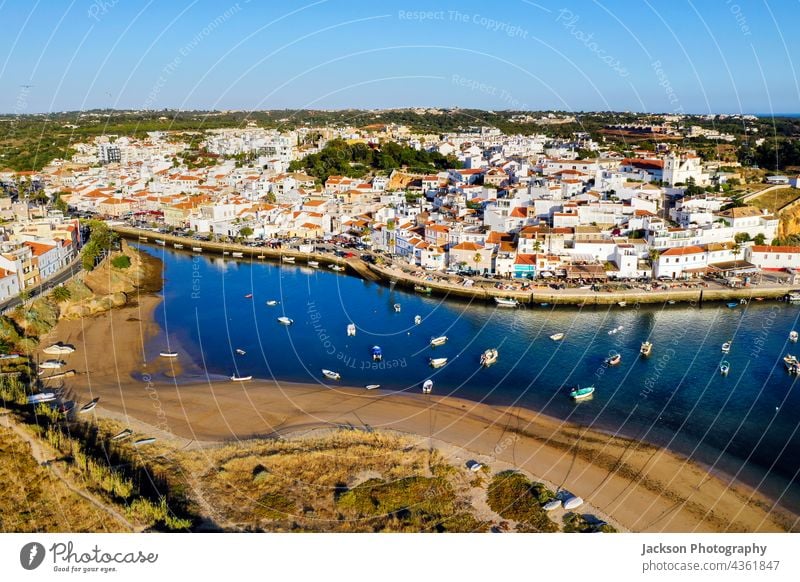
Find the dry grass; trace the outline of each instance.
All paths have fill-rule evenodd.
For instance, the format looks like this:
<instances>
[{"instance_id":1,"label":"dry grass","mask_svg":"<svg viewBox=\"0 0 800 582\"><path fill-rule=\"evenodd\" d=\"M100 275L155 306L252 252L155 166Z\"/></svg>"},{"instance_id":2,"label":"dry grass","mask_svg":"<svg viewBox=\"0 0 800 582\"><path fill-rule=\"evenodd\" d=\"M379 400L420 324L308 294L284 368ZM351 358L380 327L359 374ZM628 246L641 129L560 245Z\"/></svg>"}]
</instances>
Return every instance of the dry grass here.
<instances>
[{"instance_id":1,"label":"dry grass","mask_svg":"<svg viewBox=\"0 0 800 582\"><path fill-rule=\"evenodd\" d=\"M790 188L787 187L766 193L751 200L748 204L763 209L767 209L772 214L785 205L795 200L800 197L800 189Z\"/></svg>"},{"instance_id":2,"label":"dry grass","mask_svg":"<svg viewBox=\"0 0 800 582\"><path fill-rule=\"evenodd\" d=\"M38 464L32 457L29 446L12 431L0 426L0 487L4 493L0 497L0 531L7 532L107 532L122 531L118 523L98 508L68 489L64 483Z\"/></svg>"}]
</instances>

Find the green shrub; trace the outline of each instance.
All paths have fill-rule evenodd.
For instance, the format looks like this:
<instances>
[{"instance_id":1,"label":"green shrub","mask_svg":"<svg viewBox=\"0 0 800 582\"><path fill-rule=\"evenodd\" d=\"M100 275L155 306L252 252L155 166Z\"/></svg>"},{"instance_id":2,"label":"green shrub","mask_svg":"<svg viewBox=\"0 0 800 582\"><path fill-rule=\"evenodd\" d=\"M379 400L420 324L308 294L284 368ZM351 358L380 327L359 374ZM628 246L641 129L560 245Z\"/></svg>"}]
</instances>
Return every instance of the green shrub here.
<instances>
[{"instance_id":1,"label":"green shrub","mask_svg":"<svg viewBox=\"0 0 800 582\"><path fill-rule=\"evenodd\" d=\"M125 254L114 257L111 262L112 266L119 269L126 269L131 266L131 261L129 256Z\"/></svg>"},{"instance_id":2,"label":"green shrub","mask_svg":"<svg viewBox=\"0 0 800 582\"><path fill-rule=\"evenodd\" d=\"M503 518L516 521L520 524L519 531L551 532L558 530L557 525L551 520L541 506L542 500L549 500L554 495L541 484L532 482L525 476L514 471L505 471L495 475L488 487L487 499L489 507Z\"/></svg>"}]
</instances>

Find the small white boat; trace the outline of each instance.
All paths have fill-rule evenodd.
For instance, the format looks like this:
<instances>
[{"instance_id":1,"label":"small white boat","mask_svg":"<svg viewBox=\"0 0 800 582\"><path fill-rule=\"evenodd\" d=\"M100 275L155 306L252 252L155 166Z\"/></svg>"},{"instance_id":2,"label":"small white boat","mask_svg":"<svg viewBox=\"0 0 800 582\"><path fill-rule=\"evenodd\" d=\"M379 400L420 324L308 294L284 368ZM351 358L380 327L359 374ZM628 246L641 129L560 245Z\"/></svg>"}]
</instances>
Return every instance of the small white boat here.
<instances>
[{"instance_id":1,"label":"small white boat","mask_svg":"<svg viewBox=\"0 0 800 582\"><path fill-rule=\"evenodd\" d=\"M335 264L330 266L331 270L338 272L342 272L345 271L345 267L343 267Z\"/></svg>"},{"instance_id":2,"label":"small white boat","mask_svg":"<svg viewBox=\"0 0 800 582\"><path fill-rule=\"evenodd\" d=\"M569 395L572 399L577 401L591 397L595 391L595 386L590 386L582 388L578 386L570 391Z\"/></svg>"},{"instance_id":3,"label":"small white boat","mask_svg":"<svg viewBox=\"0 0 800 582\"><path fill-rule=\"evenodd\" d=\"M233 375L230 379L235 382L247 381L252 380L252 375L245 376L241 376Z\"/></svg>"},{"instance_id":4,"label":"small white boat","mask_svg":"<svg viewBox=\"0 0 800 582\"><path fill-rule=\"evenodd\" d=\"M64 355L73 353L76 349L74 347L60 344L54 344L43 349L43 353L50 355Z\"/></svg>"},{"instance_id":5,"label":"small white boat","mask_svg":"<svg viewBox=\"0 0 800 582\"><path fill-rule=\"evenodd\" d=\"M728 342L723 343L721 349L722 353L729 353L731 348L731 341L726 341Z\"/></svg>"},{"instance_id":6,"label":"small white boat","mask_svg":"<svg viewBox=\"0 0 800 582\"><path fill-rule=\"evenodd\" d=\"M65 362L60 360L47 360L39 364L40 369L59 369L66 364Z\"/></svg>"},{"instance_id":7,"label":"small white boat","mask_svg":"<svg viewBox=\"0 0 800 582\"><path fill-rule=\"evenodd\" d=\"M192 251L196 253L202 253L203 251L202 247L192 247Z\"/></svg>"},{"instance_id":8,"label":"small white boat","mask_svg":"<svg viewBox=\"0 0 800 582\"><path fill-rule=\"evenodd\" d=\"M401 306L399 303L395 303L393 307L395 312L399 313L401 310Z\"/></svg>"},{"instance_id":9,"label":"small white boat","mask_svg":"<svg viewBox=\"0 0 800 582\"><path fill-rule=\"evenodd\" d=\"M433 388L433 381L429 379L423 383L422 388L422 392L425 393L431 393Z\"/></svg>"},{"instance_id":10,"label":"small white boat","mask_svg":"<svg viewBox=\"0 0 800 582\"><path fill-rule=\"evenodd\" d=\"M444 345L447 341L448 340L447 336L438 336L440 337L435 337L430 339L430 345L434 347Z\"/></svg>"},{"instance_id":11,"label":"small white boat","mask_svg":"<svg viewBox=\"0 0 800 582\"><path fill-rule=\"evenodd\" d=\"M618 365L621 361L621 356L622 355L617 352L612 352L606 359L605 361L608 365L613 366Z\"/></svg>"},{"instance_id":12,"label":"small white boat","mask_svg":"<svg viewBox=\"0 0 800 582\"><path fill-rule=\"evenodd\" d=\"M239 355L246 355L246 351L242 349L238 348L234 351Z\"/></svg>"},{"instance_id":13,"label":"small white boat","mask_svg":"<svg viewBox=\"0 0 800 582\"><path fill-rule=\"evenodd\" d=\"M156 441L156 437L149 437L145 438L139 439L133 442L132 445L136 447L141 446L148 444L150 444Z\"/></svg>"},{"instance_id":14,"label":"small white boat","mask_svg":"<svg viewBox=\"0 0 800 582\"><path fill-rule=\"evenodd\" d=\"M651 356L650 355L652 351L652 344L650 341L646 341L641 344L640 350L640 354L645 357Z\"/></svg>"},{"instance_id":15,"label":"small white boat","mask_svg":"<svg viewBox=\"0 0 800 582\"><path fill-rule=\"evenodd\" d=\"M156 239L155 241L158 245L165 246L165 242L164 240Z\"/></svg>"},{"instance_id":16,"label":"small white boat","mask_svg":"<svg viewBox=\"0 0 800 582\"><path fill-rule=\"evenodd\" d=\"M314 261L312 260L307 262L308 266L312 267L313 268L319 268L320 265L318 261Z\"/></svg>"},{"instance_id":17,"label":"small white boat","mask_svg":"<svg viewBox=\"0 0 800 582\"><path fill-rule=\"evenodd\" d=\"M552 340L555 341L559 341L563 339L565 335L564 333L556 333L550 336L551 341Z\"/></svg>"},{"instance_id":18,"label":"small white boat","mask_svg":"<svg viewBox=\"0 0 800 582\"><path fill-rule=\"evenodd\" d=\"M798 340L799 335L797 331L793 330L792 330L789 335L789 341L793 342L797 342Z\"/></svg>"},{"instance_id":19,"label":"small white boat","mask_svg":"<svg viewBox=\"0 0 800 582\"><path fill-rule=\"evenodd\" d=\"M720 370L721 375L725 376L729 374L730 368L730 363L726 361L722 361L719 368Z\"/></svg>"},{"instance_id":20,"label":"small white boat","mask_svg":"<svg viewBox=\"0 0 800 582\"><path fill-rule=\"evenodd\" d=\"M88 403L80 408L78 412L82 414L87 413L93 410L96 406L99 400L99 397L92 399L89 403Z\"/></svg>"},{"instance_id":21,"label":"small white boat","mask_svg":"<svg viewBox=\"0 0 800 582\"><path fill-rule=\"evenodd\" d=\"M491 365L497 361L498 357L498 349L491 348L484 351L480 358L480 362L482 366L487 367Z\"/></svg>"},{"instance_id":22,"label":"small white boat","mask_svg":"<svg viewBox=\"0 0 800 582\"><path fill-rule=\"evenodd\" d=\"M498 307L516 307L520 304L516 299L512 298L495 297L494 299Z\"/></svg>"},{"instance_id":23,"label":"small white boat","mask_svg":"<svg viewBox=\"0 0 800 582\"><path fill-rule=\"evenodd\" d=\"M793 355L789 354L783 358L786 368L789 373L796 374L800 371L800 361Z\"/></svg>"},{"instance_id":24,"label":"small white boat","mask_svg":"<svg viewBox=\"0 0 800 582\"><path fill-rule=\"evenodd\" d=\"M276 306L278 303L278 301L276 300L270 300L266 301L266 303L267 306Z\"/></svg>"},{"instance_id":25,"label":"small white boat","mask_svg":"<svg viewBox=\"0 0 800 582\"><path fill-rule=\"evenodd\" d=\"M416 315L414 319L415 326L416 325L420 325L422 322L422 318L420 315Z\"/></svg>"},{"instance_id":26,"label":"small white boat","mask_svg":"<svg viewBox=\"0 0 800 582\"><path fill-rule=\"evenodd\" d=\"M442 367L447 364L448 358L430 358L429 361L429 365L434 368L438 368Z\"/></svg>"},{"instance_id":27,"label":"small white boat","mask_svg":"<svg viewBox=\"0 0 800 582\"><path fill-rule=\"evenodd\" d=\"M347 336L355 336L356 334L356 327L354 323L349 323L347 326Z\"/></svg>"},{"instance_id":28,"label":"small white boat","mask_svg":"<svg viewBox=\"0 0 800 582\"><path fill-rule=\"evenodd\" d=\"M237 258L243 258L243 253L241 252L232 252L232 257Z\"/></svg>"},{"instance_id":29,"label":"small white boat","mask_svg":"<svg viewBox=\"0 0 800 582\"><path fill-rule=\"evenodd\" d=\"M626 307L627 304L626 301L621 301L617 303L619 307Z\"/></svg>"},{"instance_id":30,"label":"small white boat","mask_svg":"<svg viewBox=\"0 0 800 582\"><path fill-rule=\"evenodd\" d=\"M576 496L572 496L567 499L563 501L563 508L569 511L577 508L581 506L584 502L583 498Z\"/></svg>"},{"instance_id":31,"label":"small white boat","mask_svg":"<svg viewBox=\"0 0 800 582\"><path fill-rule=\"evenodd\" d=\"M371 348L371 353L373 361L381 361L382 359L382 351L381 347L376 345Z\"/></svg>"},{"instance_id":32,"label":"small white boat","mask_svg":"<svg viewBox=\"0 0 800 582\"><path fill-rule=\"evenodd\" d=\"M178 357L178 352L170 351L163 351L165 352L160 352L159 355L160 357L169 358L174 358Z\"/></svg>"},{"instance_id":33,"label":"small white boat","mask_svg":"<svg viewBox=\"0 0 800 582\"><path fill-rule=\"evenodd\" d=\"M380 388L380 385L378 384L370 384L365 386L365 388L368 390L374 390Z\"/></svg>"},{"instance_id":34,"label":"small white boat","mask_svg":"<svg viewBox=\"0 0 800 582\"><path fill-rule=\"evenodd\" d=\"M56 400L56 394L52 392L45 392L28 396L27 401L28 404L36 404L50 402Z\"/></svg>"},{"instance_id":35,"label":"small white boat","mask_svg":"<svg viewBox=\"0 0 800 582\"><path fill-rule=\"evenodd\" d=\"M112 437L111 438L110 440L118 441L123 440L127 438L133 434L133 431L130 429L125 429L120 432Z\"/></svg>"},{"instance_id":36,"label":"small white boat","mask_svg":"<svg viewBox=\"0 0 800 582\"><path fill-rule=\"evenodd\" d=\"M559 499L553 499L542 506L542 508L546 511L551 511L562 507L562 501Z\"/></svg>"},{"instance_id":37,"label":"small white boat","mask_svg":"<svg viewBox=\"0 0 800 582\"><path fill-rule=\"evenodd\" d=\"M243 298L250 299L254 296L253 295L252 293L249 293L243 296L245 297Z\"/></svg>"},{"instance_id":38,"label":"small white boat","mask_svg":"<svg viewBox=\"0 0 800 582\"><path fill-rule=\"evenodd\" d=\"M677 302L676 301L671 299L667 301L667 304L672 305L673 305Z\"/></svg>"},{"instance_id":39,"label":"small white boat","mask_svg":"<svg viewBox=\"0 0 800 582\"><path fill-rule=\"evenodd\" d=\"M283 256L282 258L283 262L290 263L295 263L295 257L289 256Z\"/></svg>"},{"instance_id":40,"label":"small white boat","mask_svg":"<svg viewBox=\"0 0 800 582\"><path fill-rule=\"evenodd\" d=\"M277 318L277 320L280 324L285 325L291 325L293 324L293 320L285 316L282 316Z\"/></svg>"},{"instance_id":41,"label":"small white boat","mask_svg":"<svg viewBox=\"0 0 800 582\"><path fill-rule=\"evenodd\" d=\"M327 378L334 380L339 380L342 378L341 377L340 373L331 370L323 369L322 370L322 374Z\"/></svg>"},{"instance_id":42,"label":"small white boat","mask_svg":"<svg viewBox=\"0 0 800 582\"><path fill-rule=\"evenodd\" d=\"M612 328L612 329L608 331L608 335L613 335L617 333L617 329L616 328Z\"/></svg>"}]
</instances>

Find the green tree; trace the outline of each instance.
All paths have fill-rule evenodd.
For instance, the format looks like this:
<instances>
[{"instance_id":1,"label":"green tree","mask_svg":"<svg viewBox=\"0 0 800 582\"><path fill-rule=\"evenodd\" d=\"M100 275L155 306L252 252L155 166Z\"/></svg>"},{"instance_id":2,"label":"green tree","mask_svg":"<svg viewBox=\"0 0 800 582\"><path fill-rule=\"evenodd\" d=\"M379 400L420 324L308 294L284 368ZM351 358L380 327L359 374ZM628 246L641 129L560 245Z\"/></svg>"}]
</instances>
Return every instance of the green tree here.
<instances>
[{"instance_id":1,"label":"green tree","mask_svg":"<svg viewBox=\"0 0 800 582\"><path fill-rule=\"evenodd\" d=\"M239 230L239 234L243 237L247 238L253 235L254 231L251 227L244 227Z\"/></svg>"},{"instance_id":2,"label":"green tree","mask_svg":"<svg viewBox=\"0 0 800 582\"><path fill-rule=\"evenodd\" d=\"M52 292L52 296L55 301L60 303L69 300L71 296L70 290L62 285L55 288Z\"/></svg>"},{"instance_id":3,"label":"green tree","mask_svg":"<svg viewBox=\"0 0 800 582\"><path fill-rule=\"evenodd\" d=\"M741 233L737 233L734 237L734 241L737 243L744 243L749 241L750 240L750 236L748 233L744 232L739 232Z\"/></svg>"},{"instance_id":4,"label":"green tree","mask_svg":"<svg viewBox=\"0 0 800 582\"><path fill-rule=\"evenodd\" d=\"M62 198L63 192L55 192L53 199L53 204L54 208L66 214L68 211L68 206L66 202Z\"/></svg>"},{"instance_id":5,"label":"green tree","mask_svg":"<svg viewBox=\"0 0 800 582\"><path fill-rule=\"evenodd\" d=\"M473 262L475 263L475 270L477 271L479 270L479 266L482 260L482 256L480 252L476 252L476 253L473 258Z\"/></svg>"},{"instance_id":6,"label":"green tree","mask_svg":"<svg viewBox=\"0 0 800 582\"><path fill-rule=\"evenodd\" d=\"M764 245L766 238L764 234L763 233L759 233L753 238L753 242L757 245Z\"/></svg>"}]
</instances>

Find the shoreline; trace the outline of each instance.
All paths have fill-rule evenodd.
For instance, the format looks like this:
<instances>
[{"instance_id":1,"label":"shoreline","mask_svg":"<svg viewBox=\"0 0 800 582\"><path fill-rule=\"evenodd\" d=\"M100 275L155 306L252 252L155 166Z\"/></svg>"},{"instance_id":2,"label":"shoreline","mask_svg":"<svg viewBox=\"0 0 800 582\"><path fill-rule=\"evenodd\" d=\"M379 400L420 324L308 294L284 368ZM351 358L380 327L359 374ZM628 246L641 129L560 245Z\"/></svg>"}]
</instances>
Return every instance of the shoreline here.
<instances>
[{"instance_id":1,"label":"shoreline","mask_svg":"<svg viewBox=\"0 0 800 582\"><path fill-rule=\"evenodd\" d=\"M535 289L527 291L469 287L411 276L400 269L369 264L359 259L346 259L318 253L304 253L294 250L274 249L263 247L250 247L234 243L222 243L199 240L114 224L111 229L123 237L150 244L160 240L170 244L170 249L191 254L193 246L235 260L245 259L273 260L283 264L283 256L292 257L305 263L312 259L324 265L338 265L346 267L345 273L385 284L396 283L413 290L416 285L430 287L431 293L449 299L493 302L495 298L513 298L522 304L534 306L543 303L553 306L569 306L582 307L596 305L614 305L624 301L632 306L636 304L657 304L669 301L693 304L757 298L765 300L783 300L787 293L798 286L778 285L766 287L678 289L646 291L638 290L607 292L596 292L578 289L561 290L545 289ZM233 257L233 252L242 253L242 257Z\"/></svg>"},{"instance_id":2,"label":"shoreline","mask_svg":"<svg viewBox=\"0 0 800 582\"><path fill-rule=\"evenodd\" d=\"M546 483L571 491L587 500L585 511L594 511L622 529L633 531L784 531L797 527L797 515L783 507L770 511L773 501L740 481L729 483L730 479L674 452L650 444L569 423L524 408L488 405L455 397L409 393L385 393L357 388L263 380L239 383L223 379L188 379L185 371L197 367L180 359L148 358L160 329L153 316L163 298L153 294L139 296L137 304L119 308L92 318L61 321L48 336L52 339L72 343L79 349L67 361L78 374L63 381L79 401L100 397L97 413L168 440L173 439L175 446L204 446L261 438L279 438L337 427L400 432L414 438L419 446L441 449L451 463L463 465L465 450L494 471L514 467ZM90 360L90 354L106 353L113 348L112 356Z\"/></svg>"}]
</instances>

